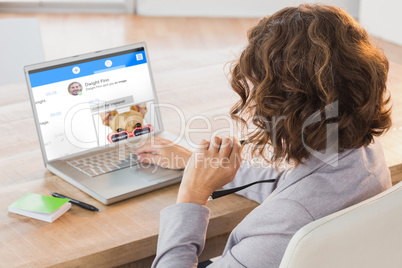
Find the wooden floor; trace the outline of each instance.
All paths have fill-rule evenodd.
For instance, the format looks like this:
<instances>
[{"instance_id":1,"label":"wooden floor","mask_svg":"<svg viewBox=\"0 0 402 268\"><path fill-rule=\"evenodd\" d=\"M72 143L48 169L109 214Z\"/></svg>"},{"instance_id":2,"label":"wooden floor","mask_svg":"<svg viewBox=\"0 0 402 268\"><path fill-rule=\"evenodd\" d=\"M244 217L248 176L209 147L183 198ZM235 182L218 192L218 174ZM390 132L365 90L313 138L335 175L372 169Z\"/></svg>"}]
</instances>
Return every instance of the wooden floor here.
<instances>
[{"instance_id":1,"label":"wooden floor","mask_svg":"<svg viewBox=\"0 0 402 268\"><path fill-rule=\"evenodd\" d=\"M230 106L238 99L230 88L225 76L226 64L237 57L246 43L246 30L257 22L257 19L172 18L155 18L125 15L15 15L0 14L0 18L35 17L39 19L46 61L142 41L147 41L158 98L161 104L171 104L180 109L161 108L164 127L169 131L177 133L196 128L203 130L189 135L190 141L196 143L202 138L209 138L211 133L228 134L231 123L227 116ZM32 191L32 186L39 187L45 183L56 188L64 184L44 168L25 83L0 88L0 136L2 140L0 144L0 194L8 204L0 204L3 212L11 200L11 187L22 186L21 193ZM393 128L381 138L387 163L390 168L394 183L402 179L402 47L377 39L373 38L384 50L390 61L390 69L388 87L393 99ZM3 217L0 226L5 226L12 221L7 217ZM174 191L169 194L169 201L174 202ZM180 123L180 117L185 117L185 124ZM107 207L111 212L114 207ZM211 123L210 127L206 120Z\"/></svg>"}]
</instances>

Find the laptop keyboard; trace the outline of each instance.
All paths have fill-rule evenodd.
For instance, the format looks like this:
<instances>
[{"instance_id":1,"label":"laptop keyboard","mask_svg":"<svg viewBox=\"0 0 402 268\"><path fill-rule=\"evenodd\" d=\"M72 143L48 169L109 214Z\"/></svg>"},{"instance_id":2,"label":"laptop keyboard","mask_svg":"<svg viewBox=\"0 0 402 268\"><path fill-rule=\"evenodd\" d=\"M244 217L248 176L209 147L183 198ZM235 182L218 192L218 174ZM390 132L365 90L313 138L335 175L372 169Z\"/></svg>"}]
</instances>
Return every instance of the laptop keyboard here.
<instances>
[{"instance_id":1,"label":"laptop keyboard","mask_svg":"<svg viewBox=\"0 0 402 268\"><path fill-rule=\"evenodd\" d=\"M79 158L68 160L67 163L85 174L92 177L98 176L103 174L124 168L134 165L138 164L136 156L134 153L134 149L126 145L126 146L116 149L109 150Z\"/></svg>"}]
</instances>

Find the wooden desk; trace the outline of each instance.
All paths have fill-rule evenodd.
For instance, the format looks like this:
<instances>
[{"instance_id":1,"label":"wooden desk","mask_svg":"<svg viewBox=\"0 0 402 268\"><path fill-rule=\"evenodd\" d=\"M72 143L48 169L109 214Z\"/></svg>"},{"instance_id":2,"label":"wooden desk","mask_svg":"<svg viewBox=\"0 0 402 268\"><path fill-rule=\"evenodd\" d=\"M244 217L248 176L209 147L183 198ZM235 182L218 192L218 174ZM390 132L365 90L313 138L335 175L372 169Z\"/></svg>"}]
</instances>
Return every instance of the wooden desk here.
<instances>
[{"instance_id":1,"label":"wooden desk","mask_svg":"<svg viewBox=\"0 0 402 268\"><path fill-rule=\"evenodd\" d=\"M175 202L178 184L112 205L105 206L46 170L43 165L30 105L25 84L0 87L0 131L1 135L0 156L0 266L8 267L19 266L32 266L36 267L53 266L69 267L78 266L110 267L131 263L131 267L149 267L156 250L160 210ZM165 129L178 133L181 127L204 129L203 133L193 133L189 136L192 141L196 142L216 131L220 134L226 133L230 123L223 115L227 115L229 108L236 98L229 87L223 71L225 63L234 58L246 42L246 30L258 20L252 19L148 18L129 15L7 15L1 14L0 18L33 16L39 18L45 53L48 60L146 40L148 44L159 102L180 107L179 111L163 108L162 115ZM8 205L28 192L47 194L52 191L61 192L99 207L101 212L95 213L75 207L51 224L6 212ZM211 218L207 235L207 244L201 260L220 255L223 249L228 234L239 221L258 204L239 196L231 195L209 203ZM387 160L395 180L402 179L401 136L401 94L402 48L383 43L384 50L392 56L389 84L394 100L394 122L397 126L381 139L384 147ZM179 123L179 113L184 114L186 121L185 127ZM203 118L209 119L211 126L207 126Z\"/></svg>"}]
</instances>

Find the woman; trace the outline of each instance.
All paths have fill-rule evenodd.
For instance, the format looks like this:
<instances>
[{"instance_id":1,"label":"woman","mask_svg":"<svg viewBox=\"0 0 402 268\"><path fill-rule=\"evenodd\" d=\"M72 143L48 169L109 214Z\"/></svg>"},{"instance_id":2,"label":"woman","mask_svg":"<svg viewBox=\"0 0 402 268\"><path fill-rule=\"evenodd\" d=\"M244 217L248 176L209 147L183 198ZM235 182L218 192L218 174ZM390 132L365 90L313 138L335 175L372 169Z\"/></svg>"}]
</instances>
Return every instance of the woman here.
<instances>
[{"instance_id":1,"label":"woman","mask_svg":"<svg viewBox=\"0 0 402 268\"><path fill-rule=\"evenodd\" d=\"M210 210L205 206L211 193L225 185L232 187L263 179L276 179L275 183L256 186L244 195L262 204L248 215L231 233L221 258L210 267L278 267L288 244L295 232L308 223L367 199L391 187L390 175L379 142L374 138L388 130L391 124L386 88L388 62L384 55L372 45L367 34L346 12L334 7L319 5L303 5L284 9L262 20L248 32L249 43L231 70L231 85L241 99L231 110L231 116L245 124L249 118L258 128L248 135L247 141L252 147L251 155L262 158L277 167L283 161L294 166L281 172L274 168L254 168L243 165L239 170L241 146L236 138L214 138L211 142L204 140L195 154L179 146L165 146L170 142L159 138L154 146L147 144L137 150L139 161L157 163L160 159L174 155L184 158L184 165L168 164L169 168L183 168L187 164L180 187L176 204L162 210L157 254L152 267L196 267L199 255L203 249Z\"/></svg>"}]
</instances>

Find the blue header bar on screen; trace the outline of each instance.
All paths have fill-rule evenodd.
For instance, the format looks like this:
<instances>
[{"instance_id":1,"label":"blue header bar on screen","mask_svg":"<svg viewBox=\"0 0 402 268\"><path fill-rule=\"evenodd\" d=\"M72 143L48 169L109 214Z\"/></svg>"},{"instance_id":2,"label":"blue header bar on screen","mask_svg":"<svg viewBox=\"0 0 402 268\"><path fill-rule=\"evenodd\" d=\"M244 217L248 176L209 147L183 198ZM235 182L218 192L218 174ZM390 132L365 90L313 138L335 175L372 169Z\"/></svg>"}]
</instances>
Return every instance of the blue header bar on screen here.
<instances>
[{"instance_id":1,"label":"blue header bar on screen","mask_svg":"<svg viewBox=\"0 0 402 268\"><path fill-rule=\"evenodd\" d=\"M91 59L88 59L88 62L82 62L78 64L73 63L70 65L61 67L57 67L53 69L33 73L29 74L30 83L32 88L35 87L77 78L92 75L96 73L101 73L127 67L143 64L147 62L145 55L145 51L138 51L140 52L135 52L111 57L107 57L91 61Z\"/></svg>"}]
</instances>

